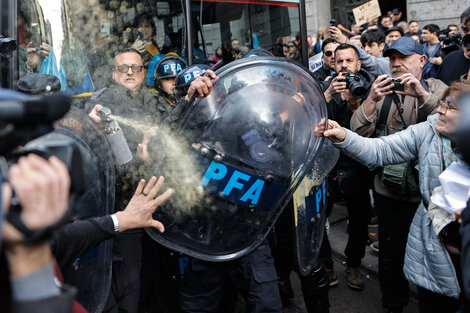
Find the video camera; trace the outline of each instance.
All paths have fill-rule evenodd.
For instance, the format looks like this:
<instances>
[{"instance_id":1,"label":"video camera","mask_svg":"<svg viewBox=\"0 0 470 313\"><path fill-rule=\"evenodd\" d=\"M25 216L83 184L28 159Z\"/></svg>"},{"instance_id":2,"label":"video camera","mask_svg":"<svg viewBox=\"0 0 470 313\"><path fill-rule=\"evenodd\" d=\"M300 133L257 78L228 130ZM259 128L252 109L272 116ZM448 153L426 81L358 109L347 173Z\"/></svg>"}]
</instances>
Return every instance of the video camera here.
<instances>
[{"instance_id":1,"label":"video camera","mask_svg":"<svg viewBox=\"0 0 470 313\"><path fill-rule=\"evenodd\" d=\"M347 87L355 98L359 98L363 97L366 93L366 91L367 91L362 82L360 76L357 75L349 72L345 74L345 78L338 81L345 82L346 82ZM338 75L336 74L331 78L333 78Z\"/></svg>"},{"instance_id":2,"label":"video camera","mask_svg":"<svg viewBox=\"0 0 470 313\"><path fill-rule=\"evenodd\" d=\"M68 96L58 94L33 98L8 90L0 89L0 153L2 157L2 177L8 177L7 167L17 162L20 157L32 153L36 154L46 159L53 155L58 157L67 167L71 180L68 212L57 225L34 231L28 228L20 219L21 209L19 202L13 200L7 216L8 221L26 236L26 242L35 243L49 238L51 232L59 227L72 216L74 200L84 192L84 179L81 155L79 150L72 140L47 140L41 141L36 144L28 142L52 130L52 123L65 115L70 110L71 100ZM21 147L26 144L25 148Z\"/></svg>"},{"instance_id":3,"label":"video camera","mask_svg":"<svg viewBox=\"0 0 470 313\"><path fill-rule=\"evenodd\" d=\"M447 28L437 32L437 35L440 42L446 46L446 47L442 48L441 50L446 54L450 53L450 52L458 50L462 42L461 34L459 33L456 34L451 36L449 33L452 31L448 28Z\"/></svg>"},{"instance_id":4,"label":"video camera","mask_svg":"<svg viewBox=\"0 0 470 313\"><path fill-rule=\"evenodd\" d=\"M451 36L449 33L452 31L448 28L436 32L439 39L444 45L448 46L453 44L459 46L460 46L462 40L461 39L461 34L459 33L456 34Z\"/></svg>"}]
</instances>

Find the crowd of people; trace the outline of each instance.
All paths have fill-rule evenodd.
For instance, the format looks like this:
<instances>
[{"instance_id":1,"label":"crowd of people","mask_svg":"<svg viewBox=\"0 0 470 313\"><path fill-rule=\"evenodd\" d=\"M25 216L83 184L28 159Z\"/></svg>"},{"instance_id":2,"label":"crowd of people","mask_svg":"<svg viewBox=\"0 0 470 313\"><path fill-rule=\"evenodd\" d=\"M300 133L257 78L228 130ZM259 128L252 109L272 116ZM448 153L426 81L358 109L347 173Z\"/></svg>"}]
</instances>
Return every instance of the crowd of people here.
<instances>
[{"instance_id":1,"label":"crowd of people","mask_svg":"<svg viewBox=\"0 0 470 313\"><path fill-rule=\"evenodd\" d=\"M461 248L458 222L453 215L441 232L434 232L431 225L443 221L429 213L430 196L438 185L438 175L454 161L465 163L455 145L455 129L461 106L467 105L458 97L469 92L470 85L467 80L469 66L468 25L470 18L470 8L460 14L460 34L456 25L449 25L443 32L436 24L428 24L421 28L417 21L401 22L401 12L397 8L388 15L362 26L362 30L355 26L348 37L336 26L330 25L328 35L316 36L313 41L320 44L323 64L313 74L320 82L327 102L330 121L326 129L323 124L317 126L318 135L323 135L335 142L342 152L332 176L337 178L338 188L344 199L348 212L348 242L345 250L347 269L347 286L361 291L365 285L359 270L368 239L368 223L373 215L378 217L379 240L370 246L378 252L378 272L383 306L390 312L402 312L409 301L409 282L417 285L420 312L463 312L469 308L462 290L462 273L460 265ZM331 282L337 280L332 266L328 270ZM356 82L361 82L362 92L357 94L358 88ZM373 208L369 191L373 192Z\"/></svg>"},{"instance_id":2,"label":"crowd of people","mask_svg":"<svg viewBox=\"0 0 470 313\"><path fill-rule=\"evenodd\" d=\"M379 239L373 246L378 251L379 277L383 307L388 312L402 312L409 302L409 282L417 286L420 312L470 312L467 299L470 274L461 264L467 264L468 234L463 229L468 226L470 212L460 210L455 215L430 214L431 196L439 186L438 175L455 162L468 166L456 144L456 131L462 107L468 105L461 96L470 93L470 39L470 7L460 15L460 26L450 24L443 33L435 23L420 28L418 21L404 22L399 8L366 25L353 25L347 35L335 25L320 30L319 34L309 38L309 55L322 53L322 66L312 74L319 86L326 102L329 120L315 125L315 135L329 138L342 153L330 176L330 206L339 196L344 200L348 213L349 235L346 247L346 285L355 290L364 290L365 284L360 268L368 240L368 224L373 216L378 217ZM10 273L13 312L86 312L85 308L73 299L76 291L73 287L54 283L54 277L85 253L105 240L113 239L112 277L102 312L226 312L242 303L246 312L281 312L293 294L290 282L292 239L282 234L292 232L293 221L281 216L274 240L265 240L251 253L230 262L210 262L182 255L153 241L142 228L152 227L163 233L165 226L151 214L175 192L171 188L158 195L165 178L129 176L125 173L150 173L155 129L173 129L195 94L204 97L210 94L219 77L205 63L207 56L195 47L192 54L199 64L189 67L176 49L164 55L155 40L156 26L148 16L140 16L136 21L141 32L128 46L115 53L107 74L113 78L111 83L96 89L82 107L99 129L103 127L103 109L107 107L124 121L121 126L130 150L135 157L132 163L116 166L115 213L66 224L39 243L25 243L25 235L16 229L9 220L4 220L2 241ZM46 228L60 221L66 210L70 178L64 165L53 156L49 161L30 154L9 169L9 182L2 186L2 207L5 212L18 201L24 209L20 219L31 231ZM302 292L308 312L329 312L328 288L338 284L328 236L325 231L319 257L308 276L301 276ZM60 90L61 80L54 76L39 76L40 59L49 56L52 47L44 44L39 51L26 46L20 68L24 71L18 85L20 91L32 94L48 93ZM278 42L271 51L251 50L236 39L216 49L209 63L228 62L251 55L278 56L300 62L300 42L297 37L287 42ZM67 89L87 86L87 67L76 82L68 78ZM171 271L182 259L185 265L177 276ZM126 119L141 121L148 129L125 123ZM437 233L432 225L446 222ZM251 46L255 48L256 41L253 33Z\"/></svg>"}]
</instances>

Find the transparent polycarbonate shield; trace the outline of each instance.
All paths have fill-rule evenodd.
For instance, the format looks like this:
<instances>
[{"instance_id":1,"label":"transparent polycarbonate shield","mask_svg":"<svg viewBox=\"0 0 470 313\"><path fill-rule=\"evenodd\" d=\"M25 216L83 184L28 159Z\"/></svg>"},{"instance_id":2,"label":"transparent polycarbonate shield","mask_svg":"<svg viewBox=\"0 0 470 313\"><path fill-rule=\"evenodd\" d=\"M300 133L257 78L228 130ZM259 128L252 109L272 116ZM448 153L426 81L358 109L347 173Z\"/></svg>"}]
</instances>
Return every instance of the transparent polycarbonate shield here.
<instances>
[{"instance_id":1,"label":"transparent polycarbonate shield","mask_svg":"<svg viewBox=\"0 0 470 313\"><path fill-rule=\"evenodd\" d=\"M328 190L328 182L326 176L334 167L339 157L339 150L334 147L327 139L323 144L321 151L315 160L312 168L304 178L294 193L293 198L294 221L295 237L295 255L297 263L298 272L304 276L309 274L318 256L323 236L325 226L326 210Z\"/></svg>"},{"instance_id":2,"label":"transparent polycarbonate shield","mask_svg":"<svg viewBox=\"0 0 470 313\"><path fill-rule=\"evenodd\" d=\"M324 144L324 140L314 136L314 126L326 117L326 105L321 90L307 71L288 60L272 57L258 57L234 62L217 71L218 78L210 95L193 101L183 117L181 133L185 135L190 157L186 159L184 170L174 169L166 172L185 176L185 180L195 182L188 188L175 187L175 192L169 204L156 211L155 218L162 220L167 228L163 235L152 229L146 230L155 240L168 247L201 259L212 261L230 260L244 255L254 249L263 241L292 194L307 172L311 169ZM180 201L188 192L194 195L187 205ZM188 168L195 169L191 173Z\"/></svg>"},{"instance_id":3,"label":"transparent polycarbonate shield","mask_svg":"<svg viewBox=\"0 0 470 313\"><path fill-rule=\"evenodd\" d=\"M92 217L105 216L114 212L115 177L115 165L114 158L104 135L97 125L84 112L72 107L69 113L57 123L56 128L53 132L30 143L31 147L44 145L58 141L72 139L79 148L82 158L85 183L85 192L78 200L75 207L74 218L80 220ZM111 284L112 240L107 240L85 254L76 259L73 263L62 270L65 282L77 287L78 291L76 299L90 312L102 312L106 303Z\"/></svg>"}]
</instances>

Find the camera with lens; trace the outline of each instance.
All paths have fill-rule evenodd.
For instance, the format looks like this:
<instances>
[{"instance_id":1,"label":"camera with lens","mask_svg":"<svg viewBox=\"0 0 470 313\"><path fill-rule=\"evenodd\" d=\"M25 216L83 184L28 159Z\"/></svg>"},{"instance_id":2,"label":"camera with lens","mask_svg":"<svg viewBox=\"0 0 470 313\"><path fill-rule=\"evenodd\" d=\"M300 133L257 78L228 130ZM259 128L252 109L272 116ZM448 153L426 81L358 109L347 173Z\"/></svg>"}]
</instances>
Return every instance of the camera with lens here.
<instances>
[{"instance_id":1,"label":"camera with lens","mask_svg":"<svg viewBox=\"0 0 470 313\"><path fill-rule=\"evenodd\" d=\"M46 228L34 231L28 228L21 220L21 206L16 199L12 198L11 206L6 217L11 224L25 235L27 243L35 243L48 239L52 231L57 229L73 215L74 202L83 192L85 188L81 153L78 147L72 140L59 136L51 136L47 132L53 129L52 123L66 114L70 108L71 101L69 97L59 94L33 98L8 90L0 89L0 167L3 177L8 177L8 167L17 162L20 157L32 153L47 159L53 155L59 158L67 167L71 180L68 211L62 219L56 224Z\"/></svg>"},{"instance_id":2,"label":"camera with lens","mask_svg":"<svg viewBox=\"0 0 470 313\"><path fill-rule=\"evenodd\" d=\"M394 85L391 89L391 90L396 91L404 91L404 84L402 84L400 80L396 78L392 78L391 84L392 82Z\"/></svg>"},{"instance_id":3,"label":"camera with lens","mask_svg":"<svg viewBox=\"0 0 470 313\"><path fill-rule=\"evenodd\" d=\"M448 46L453 44L459 46L461 43L461 34L459 33L452 35L450 35L451 30L448 28L436 32L439 39L444 45Z\"/></svg>"},{"instance_id":4,"label":"camera with lens","mask_svg":"<svg viewBox=\"0 0 470 313\"><path fill-rule=\"evenodd\" d=\"M461 34L459 33L458 33L454 35L450 35L450 30L451 29L447 28L437 32L437 35L440 42L446 46L440 49L446 54L450 53L450 52L458 50L462 42Z\"/></svg>"},{"instance_id":5,"label":"camera with lens","mask_svg":"<svg viewBox=\"0 0 470 313\"><path fill-rule=\"evenodd\" d=\"M330 21L330 26L337 26L336 21L336 19L335 18L331 18Z\"/></svg>"},{"instance_id":6,"label":"camera with lens","mask_svg":"<svg viewBox=\"0 0 470 313\"><path fill-rule=\"evenodd\" d=\"M357 98L359 98L363 97L366 93L366 91L367 91L362 82L360 76L357 75L353 73L348 72L347 74L346 72L344 79L339 80L339 81L344 82L346 82L347 87L350 91L353 96Z\"/></svg>"}]
</instances>

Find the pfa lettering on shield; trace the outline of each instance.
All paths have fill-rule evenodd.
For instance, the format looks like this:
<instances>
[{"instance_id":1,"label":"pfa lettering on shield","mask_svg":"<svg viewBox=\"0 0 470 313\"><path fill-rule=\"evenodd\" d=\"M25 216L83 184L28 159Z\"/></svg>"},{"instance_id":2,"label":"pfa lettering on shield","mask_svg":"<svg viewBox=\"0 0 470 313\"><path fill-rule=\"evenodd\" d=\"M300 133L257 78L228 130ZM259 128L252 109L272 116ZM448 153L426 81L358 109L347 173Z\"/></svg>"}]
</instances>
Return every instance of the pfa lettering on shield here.
<instances>
[{"instance_id":1,"label":"pfa lettering on shield","mask_svg":"<svg viewBox=\"0 0 470 313\"><path fill-rule=\"evenodd\" d=\"M232 200L233 202L257 205L259 201L265 182L259 178L255 178L245 173L239 171L223 164L212 161L205 173L201 181L201 184L206 187L212 182L216 184L219 196Z\"/></svg>"},{"instance_id":2,"label":"pfa lettering on shield","mask_svg":"<svg viewBox=\"0 0 470 313\"><path fill-rule=\"evenodd\" d=\"M268 211L274 209L275 205L286 186L284 184L274 181L267 182L261 177L243 172L229 165L211 161L202 177L201 182L207 192L221 199L244 206L255 206L259 210L263 210Z\"/></svg>"}]
</instances>

